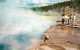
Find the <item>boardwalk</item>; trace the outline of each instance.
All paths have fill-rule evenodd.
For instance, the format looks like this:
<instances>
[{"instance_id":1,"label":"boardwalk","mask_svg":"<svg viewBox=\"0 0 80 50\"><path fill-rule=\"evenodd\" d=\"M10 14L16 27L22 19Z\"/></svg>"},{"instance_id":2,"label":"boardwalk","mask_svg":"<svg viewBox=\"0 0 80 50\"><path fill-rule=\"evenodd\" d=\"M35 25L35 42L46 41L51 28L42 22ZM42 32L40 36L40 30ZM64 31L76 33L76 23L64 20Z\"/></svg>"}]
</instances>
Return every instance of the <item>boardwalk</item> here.
<instances>
[{"instance_id":1,"label":"boardwalk","mask_svg":"<svg viewBox=\"0 0 80 50\"><path fill-rule=\"evenodd\" d=\"M69 27L73 27L80 28L80 14L76 14L77 18L76 19L76 26L73 26L65 24L65 26ZM62 22L60 21L56 21L58 26L62 25Z\"/></svg>"}]
</instances>

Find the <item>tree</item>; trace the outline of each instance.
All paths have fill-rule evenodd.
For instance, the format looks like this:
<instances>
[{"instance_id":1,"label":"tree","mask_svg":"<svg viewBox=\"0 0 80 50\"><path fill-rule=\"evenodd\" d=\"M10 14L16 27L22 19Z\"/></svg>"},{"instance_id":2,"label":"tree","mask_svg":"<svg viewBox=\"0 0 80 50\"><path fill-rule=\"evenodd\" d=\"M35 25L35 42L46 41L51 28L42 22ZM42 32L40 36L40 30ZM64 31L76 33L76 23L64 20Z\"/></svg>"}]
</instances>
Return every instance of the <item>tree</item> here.
<instances>
[{"instance_id":1,"label":"tree","mask_svg":"<svg viewBox=\"0 0 80 50\"><path fill-rule=\"evenodd\" d=\"M78 6L78 13L80 13L80 0L73 0Z\"/></svg>"}]
</instances>

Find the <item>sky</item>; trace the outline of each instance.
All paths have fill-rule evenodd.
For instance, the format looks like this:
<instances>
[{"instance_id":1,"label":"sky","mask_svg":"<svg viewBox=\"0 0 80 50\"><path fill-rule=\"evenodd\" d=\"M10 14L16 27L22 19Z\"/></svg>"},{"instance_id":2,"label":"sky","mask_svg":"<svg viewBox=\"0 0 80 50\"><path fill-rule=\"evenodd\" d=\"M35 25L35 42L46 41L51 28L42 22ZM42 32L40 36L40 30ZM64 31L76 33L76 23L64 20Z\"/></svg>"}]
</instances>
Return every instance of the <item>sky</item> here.
<instances>
[{"instance_id":1,"label":"sky","mask_svg":"<svg viewBox=\"0 0 80 50\"><path fill-rule=\"evenodd\" d=\"M24 6L25 7L27 6L27 7L35 7L35 6L38 6L39 7L39 6L45 6L46 5L54 4L55 3L66 1L66 0L15 0L16 2L13 4L18 3L20 6ZM8 1L8 0L0 0L0 2L5 2ZM9 0L9 1L12 1L12 0ZM68 0L67 0L68 1Z\"/></svg>"},{"instance_id":2,"label":"sky","mask_svg":"<svg viewBox=\"0 0 80 50\"><path fill-rule=\"evenodd\" d=\"M54 3L62 2L67 0L23 0L22 4L24 5L26 4L27 6L45 6L46 5L54 4ZM68 0L67 1L68 1Z\"/></svg>"}]
</instances>

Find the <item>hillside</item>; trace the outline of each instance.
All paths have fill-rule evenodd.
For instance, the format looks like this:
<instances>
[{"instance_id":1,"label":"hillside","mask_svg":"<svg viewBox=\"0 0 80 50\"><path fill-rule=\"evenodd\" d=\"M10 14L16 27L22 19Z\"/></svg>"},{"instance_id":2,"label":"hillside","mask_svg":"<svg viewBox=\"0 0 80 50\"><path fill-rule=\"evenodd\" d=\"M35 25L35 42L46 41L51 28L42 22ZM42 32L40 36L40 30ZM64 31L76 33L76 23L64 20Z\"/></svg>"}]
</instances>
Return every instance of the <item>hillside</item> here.
<instances>
[{"instance_id":1,"label":"hillside","mask_svg":"<svg viewBox=\"0 0 80 50\"><path fill-rule=\"evenodd\" d=\"M69 1L66 1L54 4L46 6L38 7L31 8L35 11L41 11L48 12L50 10L56 10L56 11L61 13L59 14L65 14L74 13L72 12L80 13L80 1L78 0L73 0Z\"/></svg>"}]
</instances>

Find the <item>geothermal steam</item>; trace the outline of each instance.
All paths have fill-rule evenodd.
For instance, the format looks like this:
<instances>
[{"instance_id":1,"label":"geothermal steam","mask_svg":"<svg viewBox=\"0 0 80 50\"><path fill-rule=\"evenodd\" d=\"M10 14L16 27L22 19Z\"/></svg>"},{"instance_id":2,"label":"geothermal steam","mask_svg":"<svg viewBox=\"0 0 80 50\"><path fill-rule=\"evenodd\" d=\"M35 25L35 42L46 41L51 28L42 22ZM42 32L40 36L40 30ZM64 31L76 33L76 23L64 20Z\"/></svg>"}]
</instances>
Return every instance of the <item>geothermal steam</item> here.
<instances>
[{"instance_id":1,"label":"geothermal steam","mask_svg":"<svg viewBox=\"0 0 80 50\"><path fill-rule=\"evenodd\" d=\"M5 49L3 50L26 50L35 44L39 42L40 39L43 34L51 25L55 25L55 23L52 19L51 21L51 17L49 18L48 16L48 18L40 16L41 15L38 15L32 11L27 9L28 10L26 10L22 8L20 8L20 5L19 0L12 0L14 1L10 0L6 0L6 2L0 3L0 43L4 45Z\"/></svg>"}]
</instances>

